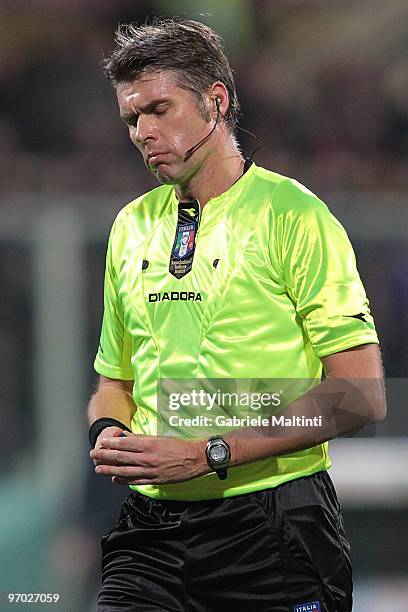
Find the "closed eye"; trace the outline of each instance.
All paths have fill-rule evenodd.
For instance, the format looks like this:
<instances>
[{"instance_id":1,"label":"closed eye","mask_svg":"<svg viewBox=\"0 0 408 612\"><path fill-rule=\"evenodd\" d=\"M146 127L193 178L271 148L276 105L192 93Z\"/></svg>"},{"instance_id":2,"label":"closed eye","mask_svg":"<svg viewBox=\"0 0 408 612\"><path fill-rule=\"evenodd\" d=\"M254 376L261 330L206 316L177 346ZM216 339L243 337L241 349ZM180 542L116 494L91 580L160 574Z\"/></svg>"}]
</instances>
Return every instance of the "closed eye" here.
<instances>
[{"instance_id":1,"label":"closed eye","mask_svg":"<svg viewBox=\"0 0 408 612\"><path fill-rule=\"evenodd\" d=\"M136 127L137 125L138 120L139 116L138 114L133 114L135 115L131 115L124 117L122 117L122 119L127 126L130 127Z\"/></svg>"},{"instance_id":2,"label":"closed eye","mask_svg":"<svg viewBox=\"0 0 408 612\"><path fill-rule=\"evenodd\" d=\"M156 107L153 112L154 115L158 116L163 115L167 112L168 108L168 106L164 107L163 106L159 107Z\"/></svg>"},{"instance_id":3,"label":"closed eye","mask_svg":"<svg viewBox=\"0 0 408 612\"><path fill-rule=\"evenodd\" d=\"M169 104L167 100L166 101L154 102L146 106L142 111L147 114L152 114L156 116L160 116L165 114L169 108ZM140 114L138 113L133 113L120 116L128 127L136 127L137 125Z\"/></svg>"}]
</instances>

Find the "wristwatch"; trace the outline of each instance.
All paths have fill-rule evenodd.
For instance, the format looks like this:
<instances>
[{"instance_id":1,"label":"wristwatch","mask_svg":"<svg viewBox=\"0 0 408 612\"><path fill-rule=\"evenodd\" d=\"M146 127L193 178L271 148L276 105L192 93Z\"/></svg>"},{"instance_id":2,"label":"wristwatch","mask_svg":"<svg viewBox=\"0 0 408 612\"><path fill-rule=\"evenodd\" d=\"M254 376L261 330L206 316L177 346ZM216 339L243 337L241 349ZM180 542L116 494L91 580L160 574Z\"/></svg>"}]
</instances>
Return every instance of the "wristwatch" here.
<instances>
[{"instance_id":1,"label":"wristwatch","mask_svg":"<svg viewBox=\"0 0 408 612\"><path fill-rule=\"evenodd\" d=\"M206 449L206 453L207 461L211 469L215 471L218 477L222 480L227 479L227 469L229 465L231 456L229 445L219 436L213 436L209 438Z\"/></svg>"}]
</instances>

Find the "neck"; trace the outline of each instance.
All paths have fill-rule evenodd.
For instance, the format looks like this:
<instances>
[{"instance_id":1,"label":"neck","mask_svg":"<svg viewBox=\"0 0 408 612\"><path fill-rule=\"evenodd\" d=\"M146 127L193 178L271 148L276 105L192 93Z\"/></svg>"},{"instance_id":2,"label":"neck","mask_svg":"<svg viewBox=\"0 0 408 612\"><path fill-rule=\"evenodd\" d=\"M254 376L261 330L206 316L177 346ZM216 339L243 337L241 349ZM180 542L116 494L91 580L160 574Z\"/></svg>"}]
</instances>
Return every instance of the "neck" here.
<instances>
[{"instance_id":1,"label":"neck","mask_svg":"<svg viewBox=\"0 0 408 612\"><path fill-rule=\"evenodd\" d=\"M223 143L218 145L214 150L209 151L200 164L196 172L188 180L185 184L181 184L175 185L175 192L180 202L197 199L200 203L202 209L211 198L218 196L226 191L239 179L243 172L244 164L244 160L233 139L230 138Z\"/></svg>"}]
</instances>

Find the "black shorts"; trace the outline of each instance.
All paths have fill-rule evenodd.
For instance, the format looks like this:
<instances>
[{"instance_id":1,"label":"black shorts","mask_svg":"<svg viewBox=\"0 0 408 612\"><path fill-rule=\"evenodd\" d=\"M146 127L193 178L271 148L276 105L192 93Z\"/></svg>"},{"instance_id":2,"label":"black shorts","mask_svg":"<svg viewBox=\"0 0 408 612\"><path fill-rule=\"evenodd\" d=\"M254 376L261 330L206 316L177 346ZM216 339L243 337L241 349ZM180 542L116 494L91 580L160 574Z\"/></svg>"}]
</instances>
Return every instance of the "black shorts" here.
<instances>
[{"instance_id":1,"label":"black shorts","mask_svg":"<svg viewBox=\"0 0 408 612\"><path fill-rule=\"evenodd\" d=\"M260 612L350 612L352 608L352 576L349 544L344 531L340 508L332 482L327 472L323 471L270 489L224 499L195 502L165 501L154 500L138 493L131 493L125 501L116 527L102 538L102 586L98 599L98 612L128 611L221 612L254 610Z\"/></svg>"}]
</instances>

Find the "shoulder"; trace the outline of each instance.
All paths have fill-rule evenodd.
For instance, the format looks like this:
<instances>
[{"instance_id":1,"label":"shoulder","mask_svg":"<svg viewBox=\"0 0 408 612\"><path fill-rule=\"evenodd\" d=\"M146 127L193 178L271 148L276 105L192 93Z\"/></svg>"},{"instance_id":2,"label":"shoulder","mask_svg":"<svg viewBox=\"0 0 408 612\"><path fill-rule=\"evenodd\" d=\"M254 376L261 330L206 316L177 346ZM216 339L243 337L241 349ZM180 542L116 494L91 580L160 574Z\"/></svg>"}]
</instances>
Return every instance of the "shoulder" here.
<instances>
[{"instance_id":1,"label":"shoulder","mask_svg":"<svg viewBox=\"0 0 408 612\"><path fill-rule=\"evenodd\" d=\"M168 206L168 202L174 188L169 185L162 185L143 194L130 202L120 210L115 220L114 224L125 224L135 218L139 221L146 220L144 221L160 219L164 211Z\"/></svg>"},{"instance_id":2,"label":"shoulder","mask_svg":"<svg viewBox=\"0 0 408 612\"><path fill-rule=\"evenodd\" d=\"M255 191L257 195L261 197L266 196L270 198L282 181L287 180L287 177L257 165L253 163L253 170L251 167L251 175L249 183L251 191Z\"/></svg>"},{"instance_id":3,"label":"shoulder","mask_svg":"<svg viewBox=\"0 0 408 612\"><path fill-rule=\"evenodd\" d=\"M319 212L328 214L329 210L327 206L317 195L296 179L266 169L261 167L257 167L254 176L257 185L262 188L266 189L269 193L271 206L275 215L301 215L305 216Z\"/></svg>"},{"instance_id":4,"label":"shoulder","mask_svg":"<svg viewBox=\"0 0 408 612\"><path fill-rule=\"evenodd\" d=\"M340 222L319 197L304 185L295 179L260 168L260 179L269 182L272 190L268 198L269 214L269 242L274 252L286 257L289 253L296 254L300 245L320 245L320 249L324 243L329 248L330 244L336 244L337 249L344 247L348 253L349 245L349 239L346 231Z\"/></svg>"},{"instance_id":5,"label":"shoulder","mask_svg":"<svg viewBox=\"0 0 408 612\"><path fill-rule=\"evenodd\" d=\"M130 236L135 240L145 238L163 219L170 209L171 198L173 191L173 187L169 185L162 185L138 197L130 202L121 209L114 220L111 231L111 240L124 240Z\"/></svg>"},{"instance_id":6,"label":"shoulder","mask_svg":"<svg viewBox=\"0 0 408 612\"><path fill-rule=\"evenodd\" d=\"M275 212L279 215L299 218L300 217L307 218L326 217L331 216L330 210L324 201L323 201L313 192L307 187L297 180L290 177L282 177L282 180L277 185L272 198L272 205Z\"/></svg>"}]
</instances>

